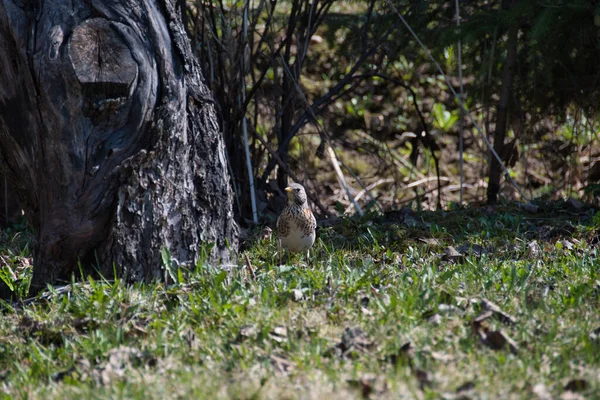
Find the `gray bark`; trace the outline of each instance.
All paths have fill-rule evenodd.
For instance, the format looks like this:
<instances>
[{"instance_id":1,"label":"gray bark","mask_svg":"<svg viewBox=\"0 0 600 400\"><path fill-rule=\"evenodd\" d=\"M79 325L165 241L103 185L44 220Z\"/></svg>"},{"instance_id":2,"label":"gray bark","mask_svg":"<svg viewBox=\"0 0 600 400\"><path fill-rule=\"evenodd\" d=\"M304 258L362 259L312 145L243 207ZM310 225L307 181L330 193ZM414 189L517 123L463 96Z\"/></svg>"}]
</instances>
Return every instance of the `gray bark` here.
<instances>
[{"instance_id":1,"label":"gray bark","mask_svg":"<svg viewBox=\"0 0 600 400\"><path fill-rule=\"evenodd\" d=\"M33 291L63 280L69 280L73 272L79 273L79 262L88 272L95 270L110 280L114 273L128 281L160 279L165 276L161 268L161 249L165 246L180 264L193 264L199 258L203 245L213 244L210 260L227 262L237 243L237 226L233 220L232 199L223 145L212 100L193 55L174 0L2 0L0 4L0 167L9 177L35 231Z\"/></svg>"}]
</instances>

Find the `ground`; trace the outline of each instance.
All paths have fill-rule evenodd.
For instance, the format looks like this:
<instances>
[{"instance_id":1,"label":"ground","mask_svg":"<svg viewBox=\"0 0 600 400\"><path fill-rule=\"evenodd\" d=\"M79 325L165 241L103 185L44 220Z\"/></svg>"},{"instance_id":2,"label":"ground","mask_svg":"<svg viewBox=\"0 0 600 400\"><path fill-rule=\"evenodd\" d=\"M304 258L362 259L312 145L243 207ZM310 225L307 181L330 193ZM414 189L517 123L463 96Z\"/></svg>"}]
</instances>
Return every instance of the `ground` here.
<instances>
[{"instance_id":1,"label":"ground","mask_svg":"<svg viewBox=\"0 0 600 400\"><path fill-rule=\"evenodd\" d=\"M577 202L543 203L535 214L507 204L494 209L474 207L446 212L416 212L407 210L321 222L316 244L309 256L297 255L281 266L274 236L258 233L235 265L218 267L199 262L195 271L171 271L176 283L127 286L117 281L93 281L51 290L42 298L4 305L0 322L0 390L6 398L92 397L97 398L413 398L576 398L600 392L600 270L598 232L600 213ZM25 278L27 268L18 254L27 256L26 234L12 231L4 234L3 271L10 265Z\"/></svg>"}]
</instances>

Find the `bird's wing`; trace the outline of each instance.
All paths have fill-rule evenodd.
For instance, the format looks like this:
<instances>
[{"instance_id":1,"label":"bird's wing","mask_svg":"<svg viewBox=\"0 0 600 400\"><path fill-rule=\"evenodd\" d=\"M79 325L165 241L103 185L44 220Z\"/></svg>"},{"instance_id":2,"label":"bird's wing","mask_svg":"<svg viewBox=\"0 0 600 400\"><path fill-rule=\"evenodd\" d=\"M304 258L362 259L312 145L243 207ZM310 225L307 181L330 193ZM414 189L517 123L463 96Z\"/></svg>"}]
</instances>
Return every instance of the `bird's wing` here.
<instances>
[{"instance_id":1,"label":"bird's wing","mask_svg":"<svg viewBox=\"0 0 600 400\"><path fill-rule=\"evenodd\" d=\"M284 209L280 216L278 217L276 225L279 238L280 237L284 237L288 235L290 230L289 223L289 211L285 209Z\"/></svg>"},{"instance_id":2,"label":"bird's wing","mask_svg":"<svg viewBox=\"0 0 600 400\"><path fill-rule=\"evenodd\" d=\"M303 213L308 221L309 221L310 227L311 231L312 230L316 229L317 224L316 222L316 218L315 218L313 213L312 212L309 208L304 208L303 211Z\"/></svg>"}]
</instances>

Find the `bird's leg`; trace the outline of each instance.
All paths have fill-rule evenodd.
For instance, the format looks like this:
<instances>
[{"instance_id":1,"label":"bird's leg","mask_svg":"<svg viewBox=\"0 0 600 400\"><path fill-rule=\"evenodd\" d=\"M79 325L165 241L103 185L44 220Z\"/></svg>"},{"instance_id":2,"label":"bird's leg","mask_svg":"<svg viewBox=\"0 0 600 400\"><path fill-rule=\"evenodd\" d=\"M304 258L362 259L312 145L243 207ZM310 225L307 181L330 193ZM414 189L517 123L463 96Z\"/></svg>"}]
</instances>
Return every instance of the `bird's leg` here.
<instances>
[{"instance_id":1,"label":"bird's leg","mask_svg":"<svg viewBox=\"0 0 600 400\"><path fill-rule=\"evenodd\" d=\"M282 248L280 240L278 238L278 248L279 262L278 266L282 264L283 258L283 248Z\"/></svg>"}]
</instances>

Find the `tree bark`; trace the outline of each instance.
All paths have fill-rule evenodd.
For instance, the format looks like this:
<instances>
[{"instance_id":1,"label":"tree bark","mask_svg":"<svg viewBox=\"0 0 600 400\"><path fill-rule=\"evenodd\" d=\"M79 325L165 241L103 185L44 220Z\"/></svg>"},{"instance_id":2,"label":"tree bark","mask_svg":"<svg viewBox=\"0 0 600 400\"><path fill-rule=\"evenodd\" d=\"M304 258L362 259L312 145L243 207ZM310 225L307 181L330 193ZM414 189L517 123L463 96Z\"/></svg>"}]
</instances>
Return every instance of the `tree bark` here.
<instances>
[{"instance_id":1,"label":"tree bark","mask_svg":"<svg viewBox=\"0 0 600 400\"><path fill-rule=\"evenodd\" d=\"M503 153L504 143L508 126L508 108L511 96L517 58L517 52L519 25L518 21L515 21L508 30L507 47L507 55L503 72L503 78L499 101L496 114L496 121L493 144L495 152L500 155ZM489 176L487 192L487 200L489 204L496 204L500 187L500 179L502 175L502 169L500 164L496 158L492 156L490 161ZM512 0L512 7L516 4L518 0Z\"/></svg>"},{"instance_id":2,"label":"tree bark","mask_svg":"<svg viewBox=\"0 0 600 400\"><path fill-rule=\"evenodd\" d=\"M0 3L0 167L10 179L37 237L33 250L34 260L33 293L51 283L70 280L73 273L97 271L109 280L116 274L128 281L163 279L165 274L161 267L161 249L166 247L179 264L194 264L211 242L210 260L227 262L237 245L237 226L233 220L232 201L223 143L216 120L214 105L192 52L174 0L7 0Z\"/></svg>"},{"instance_id":3,"label":"tree bark","mask_svg":"<svg viewBox=\"0 0 600 400\"><path fill-rule=\"evenodd\" d=\"M12 224L16 223L20 214L20 208L16 198L12 193L15 191L9 186L7 177L0 174L0 227L8 227Z\"/></svg>"}]
</instances>

